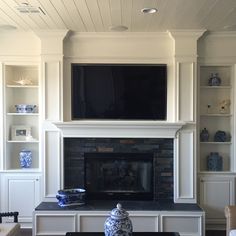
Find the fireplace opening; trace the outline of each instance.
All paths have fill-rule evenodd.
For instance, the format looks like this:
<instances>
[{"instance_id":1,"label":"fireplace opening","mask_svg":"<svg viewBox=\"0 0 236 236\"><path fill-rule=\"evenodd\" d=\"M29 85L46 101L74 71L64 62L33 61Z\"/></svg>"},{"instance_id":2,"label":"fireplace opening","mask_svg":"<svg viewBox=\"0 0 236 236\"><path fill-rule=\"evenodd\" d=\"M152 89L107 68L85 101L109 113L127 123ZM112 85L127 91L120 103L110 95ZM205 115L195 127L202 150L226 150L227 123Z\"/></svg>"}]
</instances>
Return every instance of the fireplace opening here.
<instances>
[{"instance_id":1,"label":"fireplace opening","mask_svg":"<svg viewBox=\"0 0 236 236\"><path fill-rule=\"evenodd\" d=\"M118 200L116 199L125 200L153 200L153 161L154 161L152 153L85 153L85 188L87 192L87 199L97 199Z\"/></svg>"}]
</instances>

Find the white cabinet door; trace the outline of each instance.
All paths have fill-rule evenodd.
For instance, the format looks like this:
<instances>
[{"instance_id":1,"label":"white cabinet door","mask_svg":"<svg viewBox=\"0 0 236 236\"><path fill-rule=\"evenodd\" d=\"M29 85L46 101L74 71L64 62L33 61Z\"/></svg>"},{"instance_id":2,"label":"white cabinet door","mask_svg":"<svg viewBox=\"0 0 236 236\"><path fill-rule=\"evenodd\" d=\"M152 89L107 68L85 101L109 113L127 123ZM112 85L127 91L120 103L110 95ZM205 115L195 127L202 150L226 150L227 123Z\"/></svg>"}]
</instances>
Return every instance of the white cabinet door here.
<instances>
[{"instance_id":1,"label":"white cabinet door","mask_svg":"<svg viewBox=\"0 0 236 236\"><path fill-rule=\"evenodd\" d=\"M206 222L209 224L215 224L213 223L220 224L224 224L225 222L224 209L226 205L233 204L235 203L234 197L235 189L235 180L233 176L201 176L200 179L200 203L201 207L205 210L206 214Z\"/></svg>"},{"instance_id":2,"label":"white cabinet door","mask_svg":"<svg viewBox=\"0 0 236 236\"><path fill-rule=\"evenodd\" d=\"M32 213L35 207L39 204L40 200L40 176L38 175L15 174L13 175L7 174L2 176L2 193L4 193L2 197L2 211L19 211L19 222L24 226L29 226L29 223L32 223Z\"/></svg>"}]
</instances>

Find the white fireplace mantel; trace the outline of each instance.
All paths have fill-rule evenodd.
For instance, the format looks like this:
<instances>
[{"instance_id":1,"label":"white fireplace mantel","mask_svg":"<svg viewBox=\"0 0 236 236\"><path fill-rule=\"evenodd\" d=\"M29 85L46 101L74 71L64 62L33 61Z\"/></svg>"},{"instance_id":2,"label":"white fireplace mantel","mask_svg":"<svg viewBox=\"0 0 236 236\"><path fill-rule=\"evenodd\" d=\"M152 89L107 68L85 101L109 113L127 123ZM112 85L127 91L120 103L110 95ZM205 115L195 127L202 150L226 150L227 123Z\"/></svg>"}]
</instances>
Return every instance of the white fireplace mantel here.
<instances>
[{"instance_id":1,"label":"white fireplace mantel","mask_svg":"<svg viewBox=\"0 0 236 236\"><path fill-rule=\"evenodd\" d=\"M183 122L177 122L155 121L104 121L100 121L84 120L82 121L55 122L56 127L61 130L63 137L90 137L94 138L99 137L130 138L176 138L177 132L186 124Z\"/></svg>"}]
</instances>

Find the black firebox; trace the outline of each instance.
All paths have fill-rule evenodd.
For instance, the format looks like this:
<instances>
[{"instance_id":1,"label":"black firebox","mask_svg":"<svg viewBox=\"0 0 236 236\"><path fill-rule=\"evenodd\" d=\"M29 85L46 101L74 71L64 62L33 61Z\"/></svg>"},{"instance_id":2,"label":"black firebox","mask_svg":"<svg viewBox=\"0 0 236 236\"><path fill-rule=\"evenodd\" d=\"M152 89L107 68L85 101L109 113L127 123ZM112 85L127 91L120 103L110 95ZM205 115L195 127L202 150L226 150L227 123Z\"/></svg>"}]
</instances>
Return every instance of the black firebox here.
<instances>
[{"instance_id":1,"label":"black firebox","mask_svg":"<svg viewBox=\"0 0 236 236\"><path fill-rule=\"evenodd\" d=\"M87 197L90 199L110 199L114 200L118 199L125 200L153 200L153 161L154 161L152 153L85 153L85 188L87 192Z\"/></svg>"}]
</instances>

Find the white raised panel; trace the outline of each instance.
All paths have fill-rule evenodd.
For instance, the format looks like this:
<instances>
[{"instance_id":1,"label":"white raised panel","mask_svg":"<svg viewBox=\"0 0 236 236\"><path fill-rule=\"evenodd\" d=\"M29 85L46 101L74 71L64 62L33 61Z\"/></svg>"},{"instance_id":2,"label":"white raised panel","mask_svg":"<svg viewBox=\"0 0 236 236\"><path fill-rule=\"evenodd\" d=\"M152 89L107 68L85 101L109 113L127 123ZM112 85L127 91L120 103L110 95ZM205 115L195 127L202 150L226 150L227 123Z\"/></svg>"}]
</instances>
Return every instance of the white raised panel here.
<instances>
[{"instance_id":1,"label":"white raised panel","mask_svg":"<svg viewBox=\"0 0 236 236\"><path fill-rule=\"evenodd\" d=\"M224 209L226 205L231 205L235 204L235 181L233 176L204 176L200 178L200 204L202 208L206 211L206 215L207 221L208 221L221 220L224 224L225 220Z\"/></svg>"},{"instance_id":2,"label":"white raised panel","mask_svg":"<svg viewBox=\"0 0 236 236\"><path fill-rule=\"evenodd\" d=\"M191 203L195 203L196 201L195 190L195 162L194 141L195 131L193 130L187 130L187 129L179 132L179 137L175 143L177 152L176 155L177 155L175 161L175 202Z\"/></svg>"},{"instance_id":3,"label":"white raised panel","mask_svg":"<svg viewBox=\"0 0 236 236\"><path fill-rule=\"evenodd\" d=\"M179 116L178 114L178 119L182 121L195 121L194 107L196 106L194 105L195 99L194 83L195 71L195 67L193 62L180 62L182 63L177 63L177 67L178 75L177 74L178 86L179 90L178 93L179 99L178 110Z\"/></svg>"},{"instance_id":4,"label":"white raised panel","mask_svg":"<svg viewBox=\"0 0 236 236\"><path fill-rule=\"evenodd\" d=\"M45 186L44 184L45 189L44 194L45 192L45 197L48 197L55 198L55 195L60 188L60 133L57 131L45 131Z\"/></svg>"},{"instance_id":5,"label":"white raised panel","mask_svg":"<svg viewBox=\"0 0 236 236\"><path fill-rule=\"evenodd\" d=\"M45 120L49 120L58 121L61 119L61 109L60 111L62 95L61 92L61 64L60 60L55 62L45 62L44 67L44 83L45 83L44 87L45 91Z\"/></svg>"},{"instance_id":6,"label":"white raised panel","mask_svg":"<svg viewBox=\"0 0 236 236\"><path fill-rule=\"evenodd\" d=\"M105 215L87 215L85 216L81 216L80 219L80 232L104 232L104 225L106 218L107 220L108 215L104 216Z\"/></svg>"},{"instance_id":7,"label":"white raised panel","mask_svg":"<svg viewBox=\"0 0 236 236\"><path fill-rule=\"evenodd\" d=\"M39 176L33 175L35 176L27 175L6 175L8 176L4 176L4 182L5 201L6 207L5 205L4 211L18 211L19 213L19 221L22 222L32 222L32 212L35 207L39 204L40 200L39 195L40 197L40 180Z\"/></svg>"},{"instance_id":8,"label":"white raised panel","mask_svg":"<svg viewBox=\"0 0 236 236\"><path fill-rule=\"evenodd\" d=\"M158 230L158 216L151 216L145 215L147 216L130 216L131 222L132 220L133 230L135 232L157 232Z\"/></svg>"},{"instance_id":9,"label":"white raised panel","mask_svg":"<svg viewBox=\"0 0 236 236\"><path fill-rule=\"evenodd\" d=\"M163 215L161 218L161 231L164 232L179 232L181 236L190 235L200 236L203 235L202 217L201 216L197 216L193 214L189 214L185 213L187 214L175 215Z\"/></svg>"},{"instance_id":10,"label":"white raised panel","mask_svg":"<svg viewBox=\"0 0 236 236\"><path fill-rule=\"evenodd\" d=\"M66 214L60 213L62 214L44 214L42 215L38 214L35 216L35 220L36 224L34 226L34 235L65 235L67 231L68 232L73 232L77 231L76 220L76 214Z\"/></svg>"},{"instance_id":11,"label":"white raised panel","mask_svg":"<svg viewBox=\"0 0 236 236\"><path fill-rule=\"evenodd\" d=\"M130 218L132 222L134 232L157 232L158 230L158 216L145 214L141 215L137 215L134 213L130 213ZM80 218L80 232L104 232L104 224L106 220L109 216L108 214L104 215L96 215L92 214L90 215L81 215Z\"/></svg>"},{"instance_id":12,"label":"white raised panel","mask_svg":"<svg viewBox=\"0 0 236 236\"><path fill-rule=\"evenodd\" d=\"M126 63L128 59L130 63L136 62L138 61L142 62L146 61L158 63L165 63L171 59L173 52L173 43L167 32L151 33L148 34L136 32L138 33L131 32L133 33L118 34L110 32L108 33L96 33L96 36L92 33L72 33L69 37L65 39L64 44L64 49L65 57L76 58L78 62L79 58L84 62L88 62L92 63L96 62L101 63L105 62L114 63ZM135 41L135 47L133 46Z\"/></svg>"}]
</instances>

